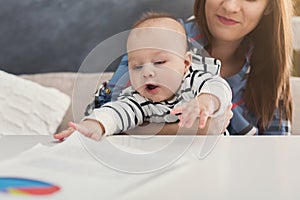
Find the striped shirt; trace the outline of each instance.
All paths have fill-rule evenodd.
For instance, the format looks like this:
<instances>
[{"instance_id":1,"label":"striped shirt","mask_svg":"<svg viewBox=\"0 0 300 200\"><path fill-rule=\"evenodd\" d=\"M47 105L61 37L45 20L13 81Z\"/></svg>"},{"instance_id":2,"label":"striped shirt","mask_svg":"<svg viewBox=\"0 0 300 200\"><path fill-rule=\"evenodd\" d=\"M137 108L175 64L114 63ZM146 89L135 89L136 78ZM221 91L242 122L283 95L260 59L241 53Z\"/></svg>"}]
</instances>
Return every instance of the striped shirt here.
<instances>
[{"instance_id":1,"label":"striped shirt","mask_svg":"<svg viewBox=\"0 0 300 200\"><path fill-rule=\"evenodd\" d=\"M159 123L173 123L178 121L178 117L176 115L170 114L170 110L195 98L202 93L207 93L215 95L221 103L220 108L214 115L217 115L225 112L225 110L231 102L232 97L230 88L226 81L216 74L218 73L220 67L220 63L217 59L195 56L196 62L189 69L184 76L180 87L172 99L160 102L154 102L142 96L131 86L123 90L117 101L110 102L105 104L101 107L94 110L91 115L84 119L93 119L101 122L105 129L105 134L109 135L122 132L133 128L144 123L145 121Z\"/></svg>"}]
</instances>

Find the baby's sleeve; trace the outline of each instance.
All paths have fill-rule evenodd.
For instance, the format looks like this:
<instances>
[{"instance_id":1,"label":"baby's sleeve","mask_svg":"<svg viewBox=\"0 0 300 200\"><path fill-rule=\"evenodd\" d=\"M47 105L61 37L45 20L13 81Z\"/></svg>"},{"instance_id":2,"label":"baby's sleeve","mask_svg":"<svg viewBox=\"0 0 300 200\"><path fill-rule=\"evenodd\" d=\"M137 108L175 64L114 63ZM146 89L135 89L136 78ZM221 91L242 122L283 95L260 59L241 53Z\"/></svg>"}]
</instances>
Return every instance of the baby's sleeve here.
<instances>
[{"instance_id":1,"label":"baby's sleeve","mask_svg":"<svg viewBox=\"0 0 300 200\"><path fill-rule=\"evenodd\" d=\"M217 75L215 75L213 76L205 82L201 90L199 95L202 93L208 93L213 95L217 97L220 103L220 107L218 111L211 116L214 117L224 113L229 105L231 104L232 98L232 94L231 89L229 85L224 79Z\"/></svg>"},{"instance_id":2,"label":"baby's sleeve","mask_svg":"<svg viewBox=\"0 0 300 200\"><path fill-rule=\"evenodd\" d=\"M117 101L111 102L105 104L101 107L94 110L91 115L85 117L84 119L92 119L100 122L103 126L105 130L105 135L111 135L125 131L134 128L139 125L143 123L144 115L142 110L139 104L138 104L133 96L127 96L125 95L120 97Z\"/></svg>"}]
</instances>

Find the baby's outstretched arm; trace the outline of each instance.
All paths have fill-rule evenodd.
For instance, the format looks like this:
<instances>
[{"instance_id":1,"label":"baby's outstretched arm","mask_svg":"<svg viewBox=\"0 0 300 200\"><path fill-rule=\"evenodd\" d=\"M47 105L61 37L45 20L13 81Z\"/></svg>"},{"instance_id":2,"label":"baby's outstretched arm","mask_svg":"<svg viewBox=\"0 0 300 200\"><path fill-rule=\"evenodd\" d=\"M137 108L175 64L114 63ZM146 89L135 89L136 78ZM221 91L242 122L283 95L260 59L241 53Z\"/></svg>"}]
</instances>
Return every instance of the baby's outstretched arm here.
<instances>
[{"instance_id":1,"label":"baby's outstretched arm","mask_svg":"<svg viewBox=\"0 0 300 200\"><path fill-rule=\"evenodd\" d=\"M88 119L83 121L82 121L78 124L71 122L68 123L69 128L61 132L54 135L54 138L57 139L61 140L69 136L76 130L80 133L92 139L96 140L100 140L104 131L104 129L100 122L93 120Z\"/></svg>"},{"instance_id":2,"label":"baby's outstretched arm","mask_svg":"<svg viewBox=\"0 0 300 200\"><path fill-rule=\"evenodd\" d=\"M219 110L220 104L220 103L217 97L213 95L206 93L202 93L197 97L182 105L171 110L171 114L179 114L179 118L180 122L177 124L181 127L185 127L188 128L192 127L192 126L197 118L199 118L199 128L204 128L206 124L209 117Z\"/></svg>"}]
</instances>

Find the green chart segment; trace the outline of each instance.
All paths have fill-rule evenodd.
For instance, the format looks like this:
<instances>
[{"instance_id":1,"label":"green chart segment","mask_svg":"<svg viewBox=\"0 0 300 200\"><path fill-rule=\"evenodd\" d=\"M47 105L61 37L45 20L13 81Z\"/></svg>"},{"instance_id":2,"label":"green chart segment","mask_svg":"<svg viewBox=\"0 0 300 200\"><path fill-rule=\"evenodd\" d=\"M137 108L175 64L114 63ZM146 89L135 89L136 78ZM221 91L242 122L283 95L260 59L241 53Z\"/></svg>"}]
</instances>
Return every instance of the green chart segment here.
<instances>
[{"instance_id":1,"label":"green chart segment","mask_svg":"<svg viewBox=\"0 0 300 200\"><path fill-rule=\"evenodd\" d=\"M30 179L15 177L0 177L0 193L4 193L14 195L49 195L54 193L60 190L60 187L56 185L42 181L38 180Z\"/></svg>"}]
</instances>

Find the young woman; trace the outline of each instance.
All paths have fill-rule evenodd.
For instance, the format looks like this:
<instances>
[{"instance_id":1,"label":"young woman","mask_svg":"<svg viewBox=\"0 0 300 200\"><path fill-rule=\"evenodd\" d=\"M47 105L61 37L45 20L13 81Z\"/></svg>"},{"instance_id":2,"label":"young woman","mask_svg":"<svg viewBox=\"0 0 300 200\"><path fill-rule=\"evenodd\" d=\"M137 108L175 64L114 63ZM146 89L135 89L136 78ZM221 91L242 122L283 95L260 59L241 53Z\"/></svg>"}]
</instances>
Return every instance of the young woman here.
<instances>
[{"instance_id":1,"label":"young woman","mask_svg":"<svg viewBox=\"0 0 300 200\"><path fill-rule=\"evenodd\" d=\"M292 118L292 105L289 80L290 75L292 50L291 35L291 29L292 1L257 0L253 1L247 0L196 0L194 8L195 20L201 32L207 39L205 47L212 57L220 59L222 63L221 72L221 76L226 79L232 89L233 95L233 117L229 126L229 130L231 134L242 134L252 129L258 134L274 134L285 135L290 134L290 122ZM202 37L196 34L195 37Z\"/></svg>"}]
</instances>

